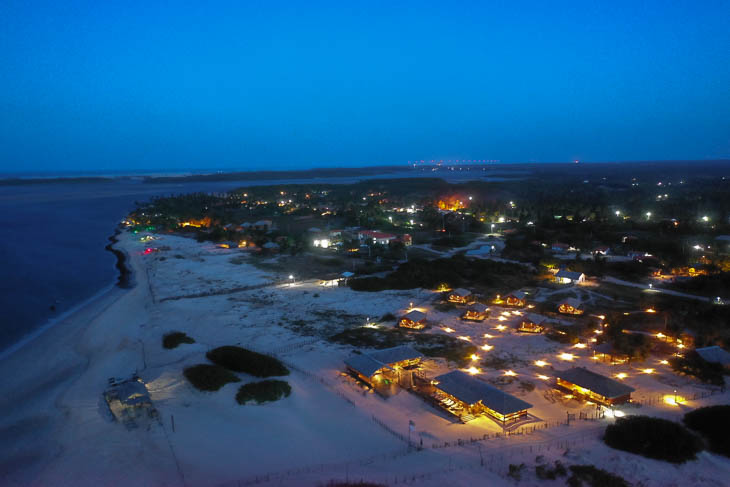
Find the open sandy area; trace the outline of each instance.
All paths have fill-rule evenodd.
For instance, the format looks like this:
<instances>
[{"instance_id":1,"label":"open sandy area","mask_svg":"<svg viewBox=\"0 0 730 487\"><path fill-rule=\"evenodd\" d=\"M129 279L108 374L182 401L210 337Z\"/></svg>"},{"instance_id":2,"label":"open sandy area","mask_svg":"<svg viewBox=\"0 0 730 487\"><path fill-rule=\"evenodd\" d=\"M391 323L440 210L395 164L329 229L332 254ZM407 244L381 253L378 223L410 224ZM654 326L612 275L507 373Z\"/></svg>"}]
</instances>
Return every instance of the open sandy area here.
<instances>
[{"instance_id":1,"label":"open sandy area","mask_svg":"<svg viewBox=\"0 0 730 487\"><path fill-rule=\"evenodd\" d=\"M566 413L592 412L594 406L582 404L555 392L538 376L579 364L610 376L623 372L644 406L622 408L625 414L640 412L678 420L684 409L729 402L728 393L699 398L707 389L691 380L678 377L653 357L645 364L610 366L591 359L589 351L552 342L541 335L520 335L511 330L520 314L492 307L492 318L480 324L459 321L458 311L438 312L431 305L435 293L425 290L358 293L344 287L324 288L315 281L280 282L247 261L244 253L167 235L156 242L171 249L146 255L137 235L123 233L117 246L128 254L136 285L130 290L113 289L0 362L0 381L5 392L0 399L0 484L5 485L193 485L321 485L332 479L368 480L386 484L441 485L515 485L506 475L509 464L526 463L530 469L519 485L564 485L564 481L538 481L534 475L535 458L595 465L647 486L722 486L730 477L730 460L703 451L698 460L676 466L612 450L600 442L601 431L611 419L565 423ZM367 391L343 373L343 359L352 354L352 347L333 344L321 338L347 327L360 326L389 312L399 315L412 304L427 311L433 325L427 333L448 333L490 350L479 350L480 360L491 354L500 358L504 368L481 367L479 376L532 403L531 418L518 435L503 437L502 426L483 417L462 425L405 390L387 399ZM181 373L186 366L206 362L205 351L220 345L238 345L277 356L290 367L291 396L273 403L241 406L233 399L239 384L229 384L213 394L194 390ZM113 420L101 396L110 377L127 378L136 372L145 382L161 419L130 430ZM171 350L161 348L162 334L175 330L185 332L197 341ZM676 390L689 399L681 408L652 400ZM433 376L457 367L440 359L427 361L426 373ZM408 448L409 420L416 424L410 440L423 449ZM255 379L240 373L243 384ZM562 353L573 353L571 361L560 357ZM539 368L534 361L543 360L548 364Z\"/></svg>"}]
</instances>

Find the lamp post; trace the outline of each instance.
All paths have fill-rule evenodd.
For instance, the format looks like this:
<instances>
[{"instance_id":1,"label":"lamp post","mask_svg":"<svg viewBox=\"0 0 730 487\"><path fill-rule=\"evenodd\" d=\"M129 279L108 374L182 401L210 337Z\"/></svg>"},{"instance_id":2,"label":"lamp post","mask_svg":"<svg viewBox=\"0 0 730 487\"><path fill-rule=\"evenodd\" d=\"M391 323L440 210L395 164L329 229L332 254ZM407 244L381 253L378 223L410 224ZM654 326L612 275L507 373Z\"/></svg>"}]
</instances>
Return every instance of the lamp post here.
<instances>
[{"instance_id":1,"label":"lamp post","mask_svg":"<svg viewBox=\"0 0 730 487\"><path fill-rule=\"evenodd\" d=\"M290 283L290 287L293 286L294 280L294 276L290 274L289 277Z\"/></svg>"}]
</instances>

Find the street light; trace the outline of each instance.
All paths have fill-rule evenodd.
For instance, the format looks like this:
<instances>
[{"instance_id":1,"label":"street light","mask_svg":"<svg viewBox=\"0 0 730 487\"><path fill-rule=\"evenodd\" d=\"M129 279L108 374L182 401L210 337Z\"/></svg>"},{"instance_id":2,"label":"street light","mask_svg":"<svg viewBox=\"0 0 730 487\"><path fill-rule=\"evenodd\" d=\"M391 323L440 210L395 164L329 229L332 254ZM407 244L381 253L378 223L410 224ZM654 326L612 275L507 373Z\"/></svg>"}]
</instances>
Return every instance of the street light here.
<instances>
[{"instance_id":1,"label":"street light","mask_svg":"<svg viewBox=\"0 0 730 487\"><path fill-rule=\"evenodd\" d=\"M290 274L289 277L290 282L291 280L290 284L290 288L293 285L294 281L294 276Z\"/></svg>"},{"instance_id":2,"label":"street light","mask_svg":"<svg viewBox=\"0 0 730 487\"><path fill-rule=\"evenodd\" d=\"M615 214L617 217L620 216L621 213L618 209L617 211L616 209Z\"/></svg>"},{"instance_id":3,"label":"street light","mask_svg":"<svg viewBox=\"0 0 730 487\"><path fill-rule=\"evenodd\" d=\"M647 219L651 219L650 218L652 214L651 212L646 212L646 215Z\"/></svg>"}]
</instances>

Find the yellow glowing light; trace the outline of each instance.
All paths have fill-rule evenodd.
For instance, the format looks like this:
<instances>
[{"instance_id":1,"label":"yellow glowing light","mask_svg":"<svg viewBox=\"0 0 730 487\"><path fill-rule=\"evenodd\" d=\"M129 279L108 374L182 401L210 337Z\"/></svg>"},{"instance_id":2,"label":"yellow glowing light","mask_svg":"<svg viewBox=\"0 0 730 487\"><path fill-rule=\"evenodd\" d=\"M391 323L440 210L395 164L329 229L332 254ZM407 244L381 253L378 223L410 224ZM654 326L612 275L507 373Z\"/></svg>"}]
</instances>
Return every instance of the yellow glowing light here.
<instances>
[{"instance_id":1,"label":"yellow glowing light","mask_svg":"<svg viewBox=\"0 0 730 487\"><path fill-rule=\"evenodd\" d=\"M505 311L501 313L503 316L509 317L511 313L508 311Z\"/></svg>"},{"instance_id":2,"label":"yellow glowing light","mask_svg":"<svg viewBox=\"0 0 730 487\"><path fill-rule=\"evenodd\" d=\"M542 360L538 360L534 362L534 366L535 365L539 367L543 367L548 365L548 363L546 361Z\"/></svg>"},{"instance_id":3,"label":"yellow glowing light","mask_svg":"<svg viewBox=\"0 0 730 487\"><path fill-rule=\"evenodd\" d=\"M655 372L655 369L651 368L644 368L646 369L642 369L642 372L647 374L651 374Z\"/></svg>"},{"instance_id":4,"label":"yellow glowing light","mask_svg":"<svg viewBox=\"0 0 730 487\"><path fill-rule=\"evenodd\" d=\"M541 380L549 380L549 377L545 375L540 374L536 376L538 377L537 378Z\"/></svg>"},{"instance_id":5,"label":"yellow glowing light","mask_svg":"<svg viewBox=\"0 0 730 487\"><path fill-rule=\"evenodd\" d=\"M663 365L668 365L669 363L669 361L667 360L661 360L659 363Z\"/></svg>"},{"instance_id":6,"label":"yellow glowing light","mask_svg":"<svg viewBox=\"0 0 730 487\"><path fill-rule=\"evenodd\" d=\"M653 308L649 308L645 310L648 313L656 313L656 309L655 311Z\"/></svg>"},{"instance_id":7,"label":"yellow glowing light","mask_svg":"<svg viewBox=\"0 0 730 487\"><path fill-rule=\"evenodd\" d=\"M485 344L480 347L480 348L485 351L489 351L494 348L493 346L486 344Z\"/></svg>"},{"instance_id":8,"label":"yellow glowing light","mask_svg":"<svg viewBox=\"0 0 730 487\"><path fill-rule=\"evenodd\" d=\"M660 332L656 334L656 337L661 339L662 338L666 337L667 336Z\"/></svg>"},{"instance_id":9,"label":"yellow glowing light","mask_svg":"<svg viewBox=\"0 0 730 487\"><path fill-rule=\"evenodd\" d=\"M566 399L572 399L574 396L572 394L568 394L563 397Z\"/></svg>"},{"instance_id":10,"label":"yellow glowing light","mask_svg":"<svg viewBox=\"0 0 730 487\"><path fill-rule=\"evenodd\" d=\"M619 373L615 375L615 377L621 380L627 377L627 374L625 373Z\"/></svg>"},{"instance_id":11,"label":"yellow glowing light","mask_svg":"<svg viewBox=\"0 0 730 487\"><path fill-rule=\"evenodd\" d=\"M506 376L518 376L516 375L518 374L511 370L508 370L504 372L505 377Z\"/></svg>"},{"instance_id":12,"label":"yellow glowing light","mask_svg":"<svg viewBox=\"0 0 730 487\"><path fill-rule=\"evenodd\" d=\"M480 359L480 357L478 355L474 354L473 353L470 357L470 358L472 361L476 361Z\"/></svg>"},{"instance_id":13,"label":"yellow glowing light","mask_svg":"<svg viewBox=\"0 0 730 487\"><path fill-rule=\"evenodd\" d=\"M586 344L582 343L577 343L572 347L582 349L586 348Z\"/></svg>"},{"instance_id":14,"label":"yellow glowing light","mask_svg":"<svg viewBox=\"0 0 730 487\"><path fill-rule=\"evenodd\" d=\"M599 316L596 316L602 320L606 319L605 318L605 315L597 315Z\"/></svg>"},{"instance_id":15,"label":"yellow glowing light","mask_svg":"<svg viewBox=\"0 0 730 487\"><path fill-rule=\"evenodd\" d=\"M559 354L559 358L562 360L571 361L575 358L575 355L570 353L564 353L566 352Z\"/></svg>"},{"instance_id":16,"label":"yellow glowing light","mask_svg":"<svg viewBox=\"0 0 730 487\"><path fill-rule=\"evenodd\" d=\"M507 319L506 317L502 316L501 316L497 319L500 321L506 321Z\"/></svg>"},{"instance_id":17,"label":"yellow glowing light","mask_svg":"<svg viewBox=\"0 0 730 487\"><path fill-rule=\"evenodd\" d=\"M596 343L597 341L597 339L596 338L592 338L589 340L593 343Z\"/></svg>"},{"instance_id":18,"label":"yellow glowing light","mask_svg":"<svg viewBox=\"0 0 730 487\"><path fill-rule=\"evenodd\" d=\"M484 336L484 338L494 338L494 336L485 333Z\"/></svg>"},{"instance_id":19,"label":"yellow glowing light","mask_svg":"<svg viewBox=\"0 0 730 487\"><path fill-rule=\"evenodd\" d=\"M499 331L504 331L507 327L504 325L497 325L495 328Z\"/></svg>"},{"instance_id":20,"label":"yellow glowing light","mask_svg":"<svg viewBox=\"0 0 730 487\"><path fill-rule=\"evenodd\" d=\"M666 404L674 406L678 406L685 402L687 400L683 397L675 394L666 394L663 398L663 402L667 403Z\"/></svg>"},{"instance_id":21,"label":"yellow glowing light","mask_svg":"<svg viewBox=\"0 0 730 487\"><path fill-rule=\"evenodd\" d=\"M527 306L529 310L530 309L533 309L535 306L531 304Z\"/></svg>"},{"instance_id":22,"label":"yellow glowing light","mask_svg":"<svg viewBox=\"0 0 730 487\"><path fill-rule=\"evenodd\" d=\"M442 330L448 333L453 333L455 330L449 327L445 327L443 328L442 329Z\"/></svg>"},{"instance_id":23,"label":"yellow glowing light","mask_svg":"<svg viewBox=\"0 0 730 487\"><path fill-rule=\"evenodd\" d=\"M595 355L590 358L593 360L599 360L599 357Z\"/></svg>"},{"instance_id":24,"label":"yellow glowing light","mask_svg":"<svg viewBox=\"0 0 730 487\"><path fill-rule=\"evenodd\" d=\"M461 340L467 341L471 341L471 338L467 336L458 336L457 338Z\"/></svg>"},{"instance_id":25,"label":"yellow glowing light","mask_svg":"<svg viewBox=\"0 0 730 487\"><path fill-rule=\"evenodd\" d=\"M681 349L685 348L686 347L682 344L680 343L676 346Z\"/></svg>"},{"instance_id":26,"label":"yellow glowing light","mask_svg":"<svg viewBox=\"0 0 730 487\"><path fill-rule=\"evenodd\" d=\"M597 329L593 331L595 332L594 333L598 334L602 334L604 332L601 330Z\"/></svg>"},{"instance_id":27,"label":"yellow glowing light","mask_svg":"<svg viewBox=\"0 0 730 487\"><path fill-rule=\"evenodd\" d=\"M472 375L479 374L481 370L476 367L472 366L465 370L470 374Z\"/></svg>"}]
</instances>

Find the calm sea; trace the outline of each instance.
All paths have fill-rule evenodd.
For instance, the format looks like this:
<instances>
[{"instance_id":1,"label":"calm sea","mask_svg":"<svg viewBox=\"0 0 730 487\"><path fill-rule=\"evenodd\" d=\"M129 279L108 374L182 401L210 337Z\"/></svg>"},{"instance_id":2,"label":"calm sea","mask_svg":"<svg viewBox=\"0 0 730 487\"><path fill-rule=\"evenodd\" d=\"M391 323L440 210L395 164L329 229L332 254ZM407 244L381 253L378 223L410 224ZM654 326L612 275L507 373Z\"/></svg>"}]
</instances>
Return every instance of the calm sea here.
<instances>
[{"instance_id":1,"label":"calm sea","mask_svg":"<svg viewBox=\"0 0 730 487\"><path fill-rule=\"evenodd\" d=\"M135 201L144 201L153 196L185 193L198 191L219 192L243 186L311 182L350 183L363 178L331 178L333 179L257 181L213 183L147 184L138 180L124 179L102 183L69 184L63 183L20 186L0 186L0 307L2 314L0 320L0 351L7 348L72 307L90 298L115 282L118 275L113 254L103 249L117 224L134 206ZM470 179L490 179L457 173L444 178L454 181ZM386 174L379 177L403 177L414 176L413 172L399 174Z\"/></svg>"}]
</instances>

